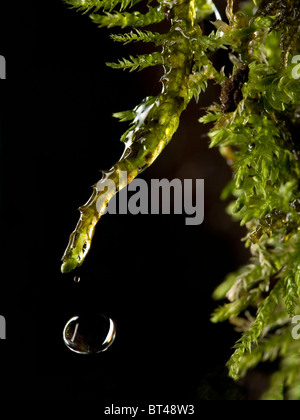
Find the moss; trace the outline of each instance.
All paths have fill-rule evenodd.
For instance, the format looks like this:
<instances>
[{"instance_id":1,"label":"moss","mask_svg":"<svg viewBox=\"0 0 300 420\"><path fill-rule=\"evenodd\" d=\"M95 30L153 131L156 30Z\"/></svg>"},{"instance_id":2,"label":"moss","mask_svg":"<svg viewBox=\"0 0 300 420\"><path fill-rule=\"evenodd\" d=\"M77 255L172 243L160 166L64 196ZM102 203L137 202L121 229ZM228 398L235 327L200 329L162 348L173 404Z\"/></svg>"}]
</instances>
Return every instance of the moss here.
<instances>
[{"instance_id":1,"label":"moss","mask_svg":"<svg viewBox=\"0 0 300 420\"><path fill-rule=\"evenodd\" d=\"M210 147L219 147L222 154L232 163L233 179L223 192L223 198L234 197L228 210L232 216L248 229L245 243L251 253L249 264L230 274L214 293L214 298L228 300L213 313L212 322L228 320L242 328L242 334L235 346L235 351L228 364L230 377L237 379L259 363L280 358L280 367L273 377L269 391L265 395L265 399L299 399L300 369L299 356L300 342L292 338L293 316L300 311L300 175L298 134L300 101L300 85L296 65L300 23L300 0L266 0L243 3L243 8L234 13L232 0L228 0L226 11L227 21L215 20L215 29L208 35L202 35L201 19L212 19L213 5L211 0L184 0L147 2L148 12L143 14L134 7L143 0L65 0L70 6L91 14L92 20L99 25L109 27L136 28L122 34L112 35L112 39L125 44L132 41L151 42L161 51L121 60L110 67L134 70L156 65L163 65L162 92L156 97L147 97L133 110L114 114L122 121L133 121L121 139L125 145L125 150L119 161L109 170L103 172L103 178L94 188L93 194L87 204L81 208L81 216L64 255L62 271L66 272L82 264L90 246L94 230L108 203L116 191L101 188L108 180L116 182L117 192L154 161L169 142L179 125L181 114L193 97L198 100L202 91L206 89L209 79L221 85L220 104L211 104L201 122L215 124L210 131ZM233 63L232 75L226 77L223 70L217 71L209 57L220 49L226 50ZM164 20L169 24L167 33L152 32L147 26ZM128 177L120 183L117 176L122 171L127 171ZM255 307L257 316L248 318L247 309ZM102 205L97 207L100 198Z\"/></svg>"}]
</instances>

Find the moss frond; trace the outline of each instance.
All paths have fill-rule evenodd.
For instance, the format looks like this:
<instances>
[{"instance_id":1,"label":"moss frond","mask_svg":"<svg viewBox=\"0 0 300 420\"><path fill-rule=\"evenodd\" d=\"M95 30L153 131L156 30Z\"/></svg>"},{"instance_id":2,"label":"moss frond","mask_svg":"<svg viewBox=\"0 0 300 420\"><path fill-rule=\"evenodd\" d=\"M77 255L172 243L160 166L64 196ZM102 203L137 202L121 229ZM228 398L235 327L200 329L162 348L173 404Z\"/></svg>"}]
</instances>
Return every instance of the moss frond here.
<instances>
[{"instance_id":1,"label":"moss frond","mask_svg":"<svg viewBox=\"0 0 300 420\"><path fill-rule=\"evenodd\" d=\"M115 182L118 171L128 171L127 184L152 163L171 139L179 124L181 114L194 96L196 102L211 80L220 86L220 103L211 105L200 123L214 123L209 133L210 148L217 147L230 164L233 174L232 181L223 189L222 198L233 197L227 211L247 229L245 244L251 254L249 263L229 275L213 294L214 299L227 299L224 305L216 309L212 316L212 322L230 321L242 326L242 335L228 364L230 377L237 379L259 363L281 358L280 368L274 375L264 399L299 399L300 369L300 343L291 337L291 318L300 311L300 148L298 138L300 123L300 91L299 74L295 77L295 57L299 48L300 4L299 0L258 0L242 4L242 10L234 11L233 0L228 0L226 11L227 21L222 21L211 0L144 1L146 9L138 10L141 0L64 0L68 5L90 15L91 19L100 27L129 28L128 32L111 35L112 40L126 44L133 42L153 43L160 50L106 64L115 69L141 70L150 66L163 65L162 92L155 97L148 97L132 110L113 114L121 121L132 121L120 140L126 145L122 158L108 171L104 172L105 177ZM96 188L87 205L82 207L80 220L63 257L62 271L67 272L82 264L91 242L95 227L111 197L107 191L100 213L94 214L99 193ZM233 68L217 70L210 55L221 51L227 53ZM213 21L215 13L214 29L208 34L203 35L200 23L204 18ZM167 21L165 33L137 29ZM256 316L249 318L249 309L256 310Z\"/></svg>"},{"instance_id":2,"label":"moss frond","mask_svg":"<svg viewBox=\"0 0 300 420\"><path fill-rule=\"evenodd\" d=\"M92 11L95 13L101 9L104 10L111 11L117 7L122 11L128 8L130 8L137 4L143 0L64 0L64 2L68 4L71 8L75 8L79 11L81 11L84 13L88 13Z\"/></svg>"},{"instance_id":3,"label":"moss frond","mask_svg":"<svg viewBox=\"0 0 300 420\"><path fill-rule=\"evenodd\" d=\"M142 13L137 11L133 12L120 12L116 11L112 12L106 12L102 15L94 13L90 15L90 19L100 27L114 28L118 26L122 28L131 27L136 28L140 27L144 27L156 23L158 23L165 19L165 15L160 6L158 7L149 7L149 11L146 13Z\"/></svg>"},{"instance_id":4,"label":"moss frond","mask_svg":"<svg viewBox=\"0 0 300 420\"><path fill-rule=\"evenodd\" d=\"M116 63L106 63L107 66L112 68L115 69L123 69L121 70L129 69L130 72L136 70L140 71L148 67L159 65L163 64L163 59L161 53L157 52L152 52L154 53L144 55L140 55L136 57L130 56L129 59L124 58L118 61L120 62Z\"/></svg>"},{"instance_id":5,"label":"moss frond","mask_svg":"<svg viewBox=\"0 0 300 420\"><path fill-rule=\"evenodd\" d=\"M136 29L133 31L123 34L111 34L110 37L116 42L120 42L124 44L125 45L132 42L143 42L148 43L153 42L156 46L161 45L163 39L163 35L149 31L143 31Z\"/></svg>"}]
</instances>

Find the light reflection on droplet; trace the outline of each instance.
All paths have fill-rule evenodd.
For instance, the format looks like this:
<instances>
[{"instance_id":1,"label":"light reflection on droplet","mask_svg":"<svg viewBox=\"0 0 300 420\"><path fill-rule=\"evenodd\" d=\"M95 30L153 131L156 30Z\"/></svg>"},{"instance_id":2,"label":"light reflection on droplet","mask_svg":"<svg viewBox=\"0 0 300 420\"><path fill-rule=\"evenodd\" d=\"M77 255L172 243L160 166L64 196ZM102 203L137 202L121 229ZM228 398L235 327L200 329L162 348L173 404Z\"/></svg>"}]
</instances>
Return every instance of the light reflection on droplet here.
<instances>
[{"instance_id":1,"label":"light reflection on droplet","mask_svg":"<svg viewBox=\"0 0 300 420\"><path fill-rule=\"evenodd\" d=\"M157 101L157 99L153 101L153 98L146 97L144 101L139 105L135 107L134 111L135 113L135 117L132 124L133 124L133 128L129 131L126 137L125 145L125 149L123 155L124 157L124 155L129 146L130 147L133 142L134 135L140 128L142 124L143 124L151 110Z\"/></svg>"},{"instance_id":2,"label":"light reflection on droplet","mask_svg":"<svg viewBox=\"0 0 300 420\"><path fill-rule=\"evenodd\" d=\"M116 328L113 320L101 314L95 314L91 315L73 316L66 324L63 331L63 338L65 345L72 351L81 354L87 354L100 353L106 351L114 341L116 334Z\"/></svg>"},{"instance_id":3,"label":"light reflection on droplet","mask_svg":"<svg viewBox=\"0 0 300 420\"><path fill-rule=\"evenodd\" d=\"M214 3L213 5L214 13L217 20L222 20L221 14L220 13Z\"/></svg>"},{"instance_id":4,"label":"light reflection on droplet","mask_svg":"<svg viewBox=\"0 0 300 420\"><path fill-rule=\"evenodd\" d=\"M73 280L75 281L73 282L79 283L80 281L81 280L79 276L75 276Z\"/></svg>"}]
</instances>

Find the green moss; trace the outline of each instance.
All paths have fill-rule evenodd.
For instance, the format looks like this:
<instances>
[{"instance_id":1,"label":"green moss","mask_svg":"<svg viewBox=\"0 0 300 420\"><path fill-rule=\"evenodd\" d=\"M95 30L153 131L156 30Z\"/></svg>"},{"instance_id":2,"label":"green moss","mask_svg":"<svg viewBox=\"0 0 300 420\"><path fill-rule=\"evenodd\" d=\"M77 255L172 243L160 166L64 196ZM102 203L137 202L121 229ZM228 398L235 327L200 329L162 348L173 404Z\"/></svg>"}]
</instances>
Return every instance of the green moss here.
<instances>
[{"instance_id":1,"label":"green moss","mask_svg":"<svg viewBox=\"0 0 300 420\"><path fill-rule=\"evenodd\" d=\"M223 198L234 197L227 211L249 231L245 242L251 253L249 264L230 274L214 293L214 299L227 299L224 305L217 308L212 317L213 322L229 321L242 327L243 332L235 347L235 351L228 364L230 377L237 379L262 361L281 359L280 368L273 377L265 399L300 399L299 387L300 381L300 341L292 339L292 317L300 311L300 195L299 134L300 85L295 58L299 44L300 0L265 0L242 3L243 9L233 13L233 0L228 0L226 10L227 22L214 21L215 31L202 35L201 20L211 19L214 8L212 0L184 0L147 2L148 12L142 13L134 7L142 0L65 0L70 6L91 14L92 21L101 26L131 28L145 27L164 20L168 22L169 31L163 34L139 29L111 36L116 42L151 42L161 50L108 64L114 68L134 70L156 65L163 65L162 90L158 97L148 97L132 111L119 112L114 115L122 121L133 121L121 139L125 145L125 150L119 161L109 170L103 172L103 179L96 185L88 203L81 208L81 216L63 257L62 271L67 272L82 264L90 246L96 225L115 191L101 189L102 184L111 179L121 189L154 161L169 142L179 125L181 114L193 97L198 100L202 91L206 89L208 80L213 80L221 86L220 104L211 104L201 122L215 124L210 131L210 147L218 147L225 157L230 156L234 177L222 194ZM230 76L226 78L223 71L217 72L209 56L221 49L227 51L234 65ZM120 184L118 178L119 171L127 171L129 177ZM248 307L256 308L256 317L247 317ZM101 209L96 206L100 197L102 204Z\"/></svg>"}]
</instances>

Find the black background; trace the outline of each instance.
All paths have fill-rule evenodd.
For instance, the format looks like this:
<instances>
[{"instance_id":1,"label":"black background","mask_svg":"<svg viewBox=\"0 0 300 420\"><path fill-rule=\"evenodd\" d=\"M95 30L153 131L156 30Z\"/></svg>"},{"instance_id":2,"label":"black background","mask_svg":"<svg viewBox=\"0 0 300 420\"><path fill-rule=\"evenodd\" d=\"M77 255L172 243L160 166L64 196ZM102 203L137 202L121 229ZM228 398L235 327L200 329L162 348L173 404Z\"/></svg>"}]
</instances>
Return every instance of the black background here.
<instances>
[{"instance_id":1,"label":"black background","mask_svg":"<svg viewBox=\"0 0 300 420\"><path fill-rule=\"evenodd\" d=\"M248 256L240 240L245 232L225 214L225 205L219 197L232 172L217 150L208 150L207 126L202 126L196 121L204 112L202 108L218 99L219 88L211 84L197 105L193 100L183 115L180 128L160 157L141 177L149 182L154 178L201 178L205 180L205 220L201 226L185 226L184 216L160 215L107 215L99 221L90 254L80 269L66 275L60 274L60 260L79 215L78 207L86 202L91 193L91 186L101 178L101 169L109 169L121 155L124 146L118 140L128 126L112 118L111 113L135 107L145 96L159 93L161 69L152 68L139 73L128 73L107 68L105 62L147 50L148 46L120 46L109 39L109 30L97 28L88 17L69 9L59 0L50 2L30 1L15 10L6 10L1 6L0 54L5 56L7 64L7 80L1 81L1 189L2 253L0 299L0 312L7 320L7 339L0 341L1 361L1 398L31 400L95 399L103 404L130 401L136 405L147 401L155 405L165 401L174 403L195 402L205 399L236 399L244 397L244 390L226 379L225 364L232 352L231 348L238 336L228 324L212 325L208 318L217 304L211 300L211 294L227 273L246 261ZM112 317L117 323L117 337L111 348L103 354L84 356L73 353L63 344L62 331L68 319L88 307ZM79 284L73 281L74 274L81 277ZM215 60L222 66L222 56Z\"/></svg>"}]
</instances>

